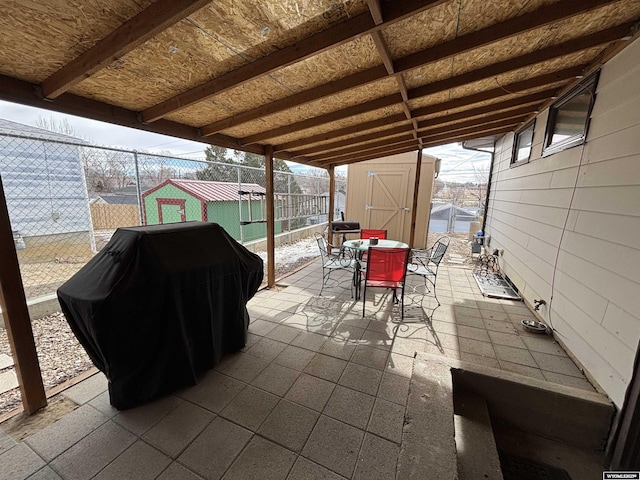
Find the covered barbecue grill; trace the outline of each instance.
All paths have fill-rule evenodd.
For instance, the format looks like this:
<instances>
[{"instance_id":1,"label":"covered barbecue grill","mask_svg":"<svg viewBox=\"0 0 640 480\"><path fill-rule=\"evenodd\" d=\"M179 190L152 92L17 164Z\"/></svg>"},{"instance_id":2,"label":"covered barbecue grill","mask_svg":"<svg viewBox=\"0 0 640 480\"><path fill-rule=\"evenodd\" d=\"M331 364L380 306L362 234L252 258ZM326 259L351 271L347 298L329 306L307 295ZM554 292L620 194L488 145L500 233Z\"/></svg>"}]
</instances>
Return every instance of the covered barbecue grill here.
<instances>
[{"instance_id":1,"label":"covered barbecue grill","mask_svg":"<svg viewBox=\"0 0 640 480\"><path fill-rule=\"evenodd\" d=\"M57 291L60 305L73 331L94 363L108 378L111 404L119 409L134 407L181 387L195 384L197 374L214 366L223 353L234 352L245 345L249 320L246 304L258 290L263 277L263 261L238 243L217 224L203 221L118 229L103 250Z\"/></svg>"}]
</instances>

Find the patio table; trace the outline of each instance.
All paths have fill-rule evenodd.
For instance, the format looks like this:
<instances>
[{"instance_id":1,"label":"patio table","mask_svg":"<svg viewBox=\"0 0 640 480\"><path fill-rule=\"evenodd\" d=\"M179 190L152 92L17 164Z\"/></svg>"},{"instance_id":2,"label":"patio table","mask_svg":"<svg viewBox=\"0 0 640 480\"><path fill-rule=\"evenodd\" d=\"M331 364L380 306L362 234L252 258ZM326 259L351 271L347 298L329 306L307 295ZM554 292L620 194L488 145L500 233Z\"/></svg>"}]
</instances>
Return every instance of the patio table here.
<instances>
[{"instance_id":1,"label":"patio table","mask_svg":"<svg viewBox=\"0 0 640 480\"><path fill-rule=\"evenodd\" d=\"M358 260L361 260L364 253L372 246L384 248L409 248L406 243L394 240L386 239L378 239L377 244L371 246L370 239L356 239L343 242L343 246L352 250L355 251L358 256ZM353 285L355 289L355 297L357 301L359 299L360 271L360 263L359 261L355 263L353 281Z\"/></svg>"}]
</instances>

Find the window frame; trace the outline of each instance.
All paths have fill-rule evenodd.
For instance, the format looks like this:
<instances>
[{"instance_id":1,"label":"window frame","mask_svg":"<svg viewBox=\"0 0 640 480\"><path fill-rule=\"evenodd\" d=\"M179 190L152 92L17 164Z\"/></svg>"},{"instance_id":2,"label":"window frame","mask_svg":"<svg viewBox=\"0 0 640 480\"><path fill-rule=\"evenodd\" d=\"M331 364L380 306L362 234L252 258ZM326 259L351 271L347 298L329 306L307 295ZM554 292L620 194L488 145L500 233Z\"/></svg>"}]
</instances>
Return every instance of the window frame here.
<instances>
[{"instance_id":1,"label":"window frame","mask_svg":"<svg viewBox=\"0 0 640 480\"><path fill-rule=\"evenodd\" d=\"M554 154L573 147L583 144L586 140L590 123L591 115L595 102L597 85L600 71L599 70L586 77L577 85L550 106L545 132L542 154L543 157ZM591 91L590 100L586 113L586 117L584 123L584 127L581 133L553 143L553 136L555 132L556 124L558 113L564 106L579 95L583 94L586 91Z\"/></svg>"},{"instance_id":2,"label":"window frame","mask_svg":"<svg viewBox=\"0 0 640 480\"><path fill-rule=\"evenodd\" d=\"M535 130L536 118L527 123L518 131L514 135L514 139L510 167L515 167L529 163L531 157L533 146L533 139L535 134ZM531 144L528 155L525 159L517 160L517 154L519 149L518 145L522 134L531 128Z\"/></svg>"}]
</instances>

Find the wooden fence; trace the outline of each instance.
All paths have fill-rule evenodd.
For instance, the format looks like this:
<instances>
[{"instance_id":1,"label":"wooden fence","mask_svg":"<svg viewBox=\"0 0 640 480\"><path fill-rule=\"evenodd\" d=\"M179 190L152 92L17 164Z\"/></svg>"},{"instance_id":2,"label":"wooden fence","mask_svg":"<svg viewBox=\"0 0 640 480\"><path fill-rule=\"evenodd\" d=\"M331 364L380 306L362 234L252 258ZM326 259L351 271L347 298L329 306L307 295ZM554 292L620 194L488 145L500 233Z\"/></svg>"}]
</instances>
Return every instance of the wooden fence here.
<instances>
[{"instance_id":1,"label":"wooden fence","mask_svg":"<svg viewBox=\"0 0 640 480\"><path fill-rule=\"evenodd\" d=\"M120 227L136 226L140 224L140 217L138 205L101 204L91 204L90 206L93 228L97 230L104 229L114 229Z\"/></svg>"}]
</instances>

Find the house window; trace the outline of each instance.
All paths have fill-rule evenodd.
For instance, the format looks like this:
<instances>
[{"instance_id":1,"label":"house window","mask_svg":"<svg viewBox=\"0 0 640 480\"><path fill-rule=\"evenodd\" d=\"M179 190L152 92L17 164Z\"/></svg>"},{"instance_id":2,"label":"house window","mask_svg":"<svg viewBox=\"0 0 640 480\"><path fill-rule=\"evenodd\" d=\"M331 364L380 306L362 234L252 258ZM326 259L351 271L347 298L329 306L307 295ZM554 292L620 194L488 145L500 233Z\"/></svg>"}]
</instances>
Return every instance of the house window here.
<instances>
[{"instance_id":1,"label":"house window","mask_svg":"<svg viewBox=\"0 0 640 480\"><path fill-rule=\"evenodd\" d=\"M535 120L524 126L520 131L515 134L514 149L511 162L511 166L515 166L529 162L530 157L535 124Z\"/></svg>"},{"instance_id":2,"label":"house window","mask_svg":"<svg viewBox=\"0 0 640 480\"><path fill-rule=\"evenodd\" d=\"M553 104L550 108L542 155L549 155L583 143L586 137L591 112L594 102L598 72L588 77L577 86Z\"/></svg>"}]
</instances>

